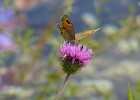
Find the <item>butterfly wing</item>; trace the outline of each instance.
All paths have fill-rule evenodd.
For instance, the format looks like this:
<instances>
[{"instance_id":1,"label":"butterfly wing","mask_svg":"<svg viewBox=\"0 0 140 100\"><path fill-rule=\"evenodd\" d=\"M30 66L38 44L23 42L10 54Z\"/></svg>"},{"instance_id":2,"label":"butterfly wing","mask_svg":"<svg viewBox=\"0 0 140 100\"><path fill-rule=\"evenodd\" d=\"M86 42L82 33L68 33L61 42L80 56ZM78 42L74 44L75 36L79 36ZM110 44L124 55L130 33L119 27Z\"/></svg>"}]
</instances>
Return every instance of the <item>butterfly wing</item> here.
<instances>
[{"instance_id":1,"label":"butterfly wing","mask_svg":"<svg viewBox=\"0 0 140 100\"><path fill-rule=\"evenodd\" d=\"M63 29L67 31L66 34L64 32L64 35L67 35L67 38L70 38L68 40L75 40L75 34L73 26L71 21L69 17L67 16L69 15L63 15L61 18L61 23L63 27ZM68 39L66 39L64 39L66 40Z\"/></svg>"},{"instance_id":2,"label":"butterfly wing","mask_svg":"<svg viewBox=\"0 0 140 100\"><path fill-rule=\"evenodd\" d=\"M57 24L57 27L61 36L67 41L69 42L75 39L75 35L73 38L73 35L72 37L70 33L69 35L69 33L62 24Z\"/></svg>"},{"instance_id":3,"label":"butterfly wing","mask_svg":"<svg viewBox=\"0 0 140 100\"><path fill-rule=\"evenodd\" d=\"M89 30L82 33L76 34L75 35L75 39L76 41L80 41L80 40L89 36L93 34L99 30L101 28L99 28L95 30Z\"/></svg>"},{"instance_id":4,"label":"butterfly wing","mask_svg":"<svg viewBox=\"0 0 140 100\"><path fill-rule=\"evenodd\" d=\"M58 31L59 29L60 34L66 41L71 42L78 41L91 35L98 31L100 28L99 28L95 30L89 30L80 34L75 34L73 26L71 21L69 17L67 16L69 15L63 15L61 18L61 23L57 25Z\"/></svg>"}]
</instances>

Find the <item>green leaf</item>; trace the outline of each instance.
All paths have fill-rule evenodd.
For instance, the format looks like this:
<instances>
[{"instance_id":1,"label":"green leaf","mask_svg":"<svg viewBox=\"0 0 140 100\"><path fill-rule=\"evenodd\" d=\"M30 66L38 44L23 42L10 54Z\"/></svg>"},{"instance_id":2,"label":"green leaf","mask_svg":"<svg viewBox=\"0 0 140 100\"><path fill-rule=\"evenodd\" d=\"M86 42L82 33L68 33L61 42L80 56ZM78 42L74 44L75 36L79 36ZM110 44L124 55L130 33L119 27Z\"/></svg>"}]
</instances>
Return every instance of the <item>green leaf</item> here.
<instances>
[{"instance_id":1,"label":"green leaf","mask_svg":"<svg viewBox=\"0 0 140 100\"><path fill-rule=\"evenodd\" d=\"M132 94L130 89L129 82L128 84L128 100L133 100Z\"/></svg>"}]
</instances>

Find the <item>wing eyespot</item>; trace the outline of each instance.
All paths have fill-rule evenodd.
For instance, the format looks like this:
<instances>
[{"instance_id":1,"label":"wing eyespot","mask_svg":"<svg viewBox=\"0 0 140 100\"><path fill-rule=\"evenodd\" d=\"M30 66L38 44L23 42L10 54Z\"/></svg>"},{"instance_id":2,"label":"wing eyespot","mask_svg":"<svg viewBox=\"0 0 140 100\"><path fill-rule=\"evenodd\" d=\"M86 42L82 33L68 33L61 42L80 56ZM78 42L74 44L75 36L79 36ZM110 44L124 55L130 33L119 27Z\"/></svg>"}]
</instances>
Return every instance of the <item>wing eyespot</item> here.
<instances>
[{"instance_id":1,"label":"wing eyespot","mask_svg":"<svg viewBox=\"0 0 140 100\"><path fill-rule=\"evenodd\" d=\"M70 21L68 20L65 21L69 24L70 24Z\"/></svg>"}]
</instances>

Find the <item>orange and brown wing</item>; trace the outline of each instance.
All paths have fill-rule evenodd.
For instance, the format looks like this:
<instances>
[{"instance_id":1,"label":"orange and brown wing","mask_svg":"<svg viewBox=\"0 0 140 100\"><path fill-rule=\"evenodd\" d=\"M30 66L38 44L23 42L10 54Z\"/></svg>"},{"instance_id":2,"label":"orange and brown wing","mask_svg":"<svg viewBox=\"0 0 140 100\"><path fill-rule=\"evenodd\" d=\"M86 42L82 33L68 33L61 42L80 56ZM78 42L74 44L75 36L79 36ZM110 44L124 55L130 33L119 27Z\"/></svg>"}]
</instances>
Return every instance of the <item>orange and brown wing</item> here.
<instances>
[{"instance_id":1,"label":"orange and brown wing","mask_svg":"<svg viewBox=\"0 0 140 100\"><path fill-rule=\"evenodd\" d=\"M69 42L74 40L75 39L75 35L74 38L70 35L72 34L68 34L70 33L65 29L65 26L64 28L62 24L57 24L57 28L58 28L60 34L64 39L65 40Z\"/></svg>"},{"instance_id":2,"label":"orange and brown wing","mask_svg":"<svg viewBox=\"0 0 140 100\"><path fill-rule=\"evenodd\" d=\"M76 42L77 41L78 41L91 35L98 31L100 28L99 28L95 30L89 30L82 33L76 34L75 35Z\"/></svg>"},{"instance_id":3,"label":"orange and brown wing","mask_svg":"<svg viewBox=\"0 0 140 100\"><path fill-rule=\"evenodd\" d=\"M61 18L61 23L63 27L67 32L69 35L68 35L70 39L75 40L75 34L73 26L71 21L69 17L67 16L69 15L63 15Z\"/></svg>"}]
</instances>

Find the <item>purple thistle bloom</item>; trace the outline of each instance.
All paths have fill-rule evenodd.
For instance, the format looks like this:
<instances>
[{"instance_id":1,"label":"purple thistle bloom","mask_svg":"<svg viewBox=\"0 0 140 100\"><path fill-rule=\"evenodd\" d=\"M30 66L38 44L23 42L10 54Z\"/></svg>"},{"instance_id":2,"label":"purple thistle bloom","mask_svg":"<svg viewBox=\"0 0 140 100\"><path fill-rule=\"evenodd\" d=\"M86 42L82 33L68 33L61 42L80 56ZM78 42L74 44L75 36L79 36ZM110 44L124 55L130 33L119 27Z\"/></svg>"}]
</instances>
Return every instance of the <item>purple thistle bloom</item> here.
<instances>
[{"instance_id":1,"label":"purple thistle bloom","mask_svg":"<svg viewBox=\"0 0 140 100\"><path fill-rule=\"evenodd\" d=\"M63 55L60 57L60 61L62 59L69 61L71 61L73 63L78 62L76 61L81 62L79 63L83 65L81 66L86 66L86 64L90 61L93 54L93 53L92 49L87 49L87 47L83 45L79 44L74 44L74 45L70 43L66 42L65 41L63 45L61 45L59 52Z\"/></svg>"}]
</instances>

